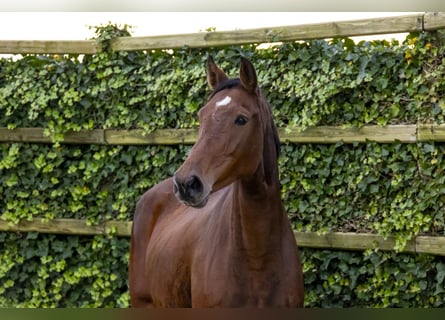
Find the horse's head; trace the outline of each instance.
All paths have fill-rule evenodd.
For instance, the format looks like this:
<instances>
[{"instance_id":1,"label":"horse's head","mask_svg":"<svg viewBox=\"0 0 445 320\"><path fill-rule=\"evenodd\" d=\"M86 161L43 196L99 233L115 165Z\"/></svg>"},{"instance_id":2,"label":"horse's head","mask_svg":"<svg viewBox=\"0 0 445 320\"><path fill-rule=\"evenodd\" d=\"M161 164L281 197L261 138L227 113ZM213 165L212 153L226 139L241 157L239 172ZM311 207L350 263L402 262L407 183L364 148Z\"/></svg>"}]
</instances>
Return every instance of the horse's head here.
<instances>
[{"instance_id":1,"label":"horse's head","mask_svg":"<svg viewBox=\"0 0 445 320\"><path fill-rule=\"evenodd\" d=\"M202 207L206 204L210 194L240 179L248 178L254 175L257 171L263 158L265 128L272 124L269 109L258 87L255 69L249 60L241 58L240 70L238 79L228 79L227 75L214 63L210 56L207 62L207 80L213 91L207 103L199 112L200 126L198 139L184 163L176 172L174 176L174 191L179 200L187 205L195 207Z\"/></svg>"}]
</instances>

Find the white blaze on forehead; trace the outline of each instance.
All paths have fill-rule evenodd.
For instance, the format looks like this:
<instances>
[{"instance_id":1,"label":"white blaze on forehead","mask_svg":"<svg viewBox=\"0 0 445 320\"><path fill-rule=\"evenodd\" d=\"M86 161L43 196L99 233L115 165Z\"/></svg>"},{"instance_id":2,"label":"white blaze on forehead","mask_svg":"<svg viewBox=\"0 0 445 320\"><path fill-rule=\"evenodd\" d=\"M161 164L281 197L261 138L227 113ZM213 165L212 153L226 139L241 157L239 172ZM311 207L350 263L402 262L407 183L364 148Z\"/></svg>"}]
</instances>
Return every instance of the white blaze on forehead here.
<instances>
[{"instance_id":1,"label":"white blaze on forehead","mask_svg":"<svg viewBox=\"0 0 445 320\"><path fill-rule=\"evenodd\" d=\"M231 101L233 99L229 96L227 96L221 100L216 102L216 107L219 108L219 107L228 105Z\"/></svg>"}]
</instances>

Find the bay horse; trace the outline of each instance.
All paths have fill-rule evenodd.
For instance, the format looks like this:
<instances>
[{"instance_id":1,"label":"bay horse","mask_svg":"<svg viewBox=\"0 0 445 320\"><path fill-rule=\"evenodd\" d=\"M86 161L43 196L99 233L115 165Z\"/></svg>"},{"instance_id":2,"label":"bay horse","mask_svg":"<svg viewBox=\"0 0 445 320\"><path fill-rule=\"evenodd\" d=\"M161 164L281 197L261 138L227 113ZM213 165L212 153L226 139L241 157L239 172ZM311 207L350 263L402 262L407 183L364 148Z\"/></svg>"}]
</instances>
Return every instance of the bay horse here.
<instances>
[{"instance_id":1,"label":"bay horse","mask_svg":"<svg viewBox=\"0 0 445 320\"><path fill-rule=\"evenodd\" d=\"M198 137L187 158L172 177L159 183L142 195L137 204L132 228L129 273L130 302L133 307L302 307L304 299L302 268L295 238L281 200L278 166L279 138L272 117L270 107L258 86L256 72L251 62L242 56L238 78L231 79L218 67L211 56L207 60L207 80L213 91L205 106L198 113L200 124Z\"/></svg>"}]
</instances>

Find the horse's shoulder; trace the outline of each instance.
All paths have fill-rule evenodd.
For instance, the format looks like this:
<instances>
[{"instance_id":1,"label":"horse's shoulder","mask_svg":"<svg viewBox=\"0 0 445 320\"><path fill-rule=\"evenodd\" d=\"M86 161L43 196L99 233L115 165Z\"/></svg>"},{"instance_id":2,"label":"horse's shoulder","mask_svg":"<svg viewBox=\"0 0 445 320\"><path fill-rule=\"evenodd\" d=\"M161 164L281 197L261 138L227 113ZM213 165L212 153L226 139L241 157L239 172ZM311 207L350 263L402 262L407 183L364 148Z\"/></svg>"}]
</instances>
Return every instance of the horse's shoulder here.
<instances>
[{"instance_id":1,"label":"horse's shoulder","mask_svg":"<svg viewBox=\"0 0 445 320\"><path fill-rule=\"evenodd\" d=\"M153 200L157 198L161 198L165 197L169 197L174 194L173 193L173 180L171 177L160 182L151 188L146 191L141 197L138 202L137 205L139 205L145 201L149 200Z\"/></svg>"},{"instance_id":2,"label":"horse's shoulder","mask_svg":"<svg viewBox=\"0 0 445 320\"><path fill-rule=\"evenodd\" d=\"M145 260L148 245L153 231L159 220L159 218L169 211L169 206L174 205L175 201L173 191L173 184L172 179L168 179L161 182L145 192L140 198L137 203L132 225L130 251L130 261L129 274L131 302L133 306L143 305L152 303L151 293L148 289L149 278L144 277L146 267Z\"/></svg>"},{"instance_id":3,"label":"horse's shoulder","mask_svg":"<svg viewBox=\"0 0 445 320\"><path fill-rule=\"evenodd\" d=\"M173 193L173 182L172 178L170 178L162 181L145 192L138 201L136 205L135 219L140 219L142 216L155 214L167 206L172 204L172 201L177 202Z\"/></svg>"}]
</instances>

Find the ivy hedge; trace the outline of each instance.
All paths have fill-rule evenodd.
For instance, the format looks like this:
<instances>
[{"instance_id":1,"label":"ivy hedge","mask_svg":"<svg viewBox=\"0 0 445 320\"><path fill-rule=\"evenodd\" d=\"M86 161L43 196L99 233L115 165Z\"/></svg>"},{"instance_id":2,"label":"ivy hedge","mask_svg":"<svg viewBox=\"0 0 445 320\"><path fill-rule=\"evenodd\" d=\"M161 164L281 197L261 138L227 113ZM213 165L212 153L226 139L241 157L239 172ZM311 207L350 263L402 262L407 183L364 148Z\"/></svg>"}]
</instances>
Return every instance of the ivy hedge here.
<instances>
[{"instance_id":1,"label":"ivy hedge","mask_svg":"<svg viewBox=\"0 0 445 320\"><path fill-rule=\"evenodd\" d=\"M237 74L240 55L248 56L257 69L259 80L270 103L278 126L337 125L355 127L371 124L443 123L445 116L445 34L441 32L410 34L403 43L382 41L361 42L356 44L349 38L285 43L265 49L258 49L256 45L234 46L206 49L189 49L124 52L111 52L107 44L112 37L129 35L128 26L106 25L97 28L97 38L103 42L105 51L94 55L28 55L18 59L0 58L0 127L44 127L46 134L52 138L53 144L0 143L0 213L2 218L14 224L21 220L65 218L86 219L91 225L104 220L131 220L138 197L157 182L170 176L185 158L190 146L134 146L62 145L64 132L98 128L143 129L148 132L162 128L192 128L198 126L196 113L209 94L205 79L204 63L209 53L231 75ZM366 251L360 252L302 249L307 307L391 306L396 307L440 307L445 305L445 258L440 256L398 253L408 240L419 234L444 235L445 177L445 145L434 141L409 144L395 143L381 144L370 141L362 144L283 144L280 162L282 197L295 230L368 232L397 236L395 252ZM47 307L128 307L127 269L129 240L112 236L71 236L2 232L0 238L0 306Z\"/></svg>"}]
</instances>

